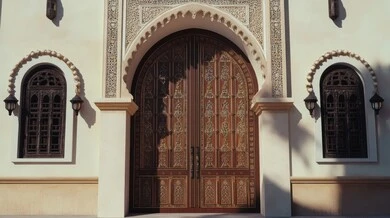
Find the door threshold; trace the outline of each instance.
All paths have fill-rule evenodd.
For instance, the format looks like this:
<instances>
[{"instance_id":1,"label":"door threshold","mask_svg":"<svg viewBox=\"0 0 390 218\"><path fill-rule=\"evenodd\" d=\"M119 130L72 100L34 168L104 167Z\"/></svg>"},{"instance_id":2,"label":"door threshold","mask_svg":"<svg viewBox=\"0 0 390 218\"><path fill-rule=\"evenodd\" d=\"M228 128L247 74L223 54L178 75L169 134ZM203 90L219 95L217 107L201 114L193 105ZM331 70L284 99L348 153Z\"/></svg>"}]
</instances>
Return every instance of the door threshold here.
<instances>
[{"instance_id":1,"label":"door threshold","mask_svg":"<svg viewBox=\"0 0 390 218\"><path fill-rule=\"evenodd\" d=\"M260 218L264 217L261 214L257 213L160 213L144 214L146 213L141 214L133 213L135 214L130 214L126 217L143 218L256 218Z\"/></svg>"}]
</instances>

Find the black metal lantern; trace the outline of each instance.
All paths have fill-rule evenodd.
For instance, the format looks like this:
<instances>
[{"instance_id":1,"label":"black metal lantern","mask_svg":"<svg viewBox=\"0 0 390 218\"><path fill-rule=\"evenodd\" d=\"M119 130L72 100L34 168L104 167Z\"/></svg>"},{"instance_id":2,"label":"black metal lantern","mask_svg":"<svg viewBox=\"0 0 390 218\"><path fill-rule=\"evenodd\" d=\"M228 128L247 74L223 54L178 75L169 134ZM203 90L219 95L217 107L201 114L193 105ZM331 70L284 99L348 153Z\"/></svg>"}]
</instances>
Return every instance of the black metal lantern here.
<instances>
[{"instance_id":1,"label":"black metal lantern","mask_svg":"<svg viewBox=\"0 0 390 218\"><path fill-rule=\"evenodd\" d=\"M328 7L329 17L333 20L337 19L339 15L339 0L328 0Z\"/></svg>"},{"instance_id":2,"label":"black metal lantern","mask_svg":"<svg viewBox=\"0 0 390 218\"><path fill-rule=\"evenodd\" d=\"M377 115L379 114L379 110L382 108L384 100L381 96L378 95L378 93L376 93L370 98L370 102L372 107L375 112L376 116Z\"/></svg>"},{"instance_id":3,"label":"black metal lantern","mask_svg":"<svg viewBox=\"0 0 390 218\"><path fill-rule=\"evenodd\" d=\"M46 11L46 17L50 19L51 20L52 20L56 17L57 13L57 0L47 0Z\"/></svg>"},{"instance_id":4,"label":"black metal lantern","mask_svg":"<svg viewBox=\"0 0 390 218\"><path fill-rule=\"evenodd\" d=\"M4 100L5 104L5 108L8 110L10 117L12 113L12 112L16 107L18 101L14 95L10 95Z\"/></svg>"},{"instance_id":5,"label":"black metal lantern","mask_svg":"<svg viewBox=\"0 0 390 218\"><path fill-rule=\"evenodd\" d=\"M311 116L313 113L313 111L315 107L317 100L317 99L314 93L312 92L309 93L309 94L304 100L306 108L309 110Z\"/></svg>"},{"instance_id":6,"label":"black metal lantern","mask_svg":"<svg viewBox=\"0 0 390 218\"><path fill-rule=\"evenodd\" d=\"M75 95L70 101L72 104L72 108L75 112L77 117L79 111L80 111L83 101L81 97L77 95Z\"/></svg>"}]
</instances>

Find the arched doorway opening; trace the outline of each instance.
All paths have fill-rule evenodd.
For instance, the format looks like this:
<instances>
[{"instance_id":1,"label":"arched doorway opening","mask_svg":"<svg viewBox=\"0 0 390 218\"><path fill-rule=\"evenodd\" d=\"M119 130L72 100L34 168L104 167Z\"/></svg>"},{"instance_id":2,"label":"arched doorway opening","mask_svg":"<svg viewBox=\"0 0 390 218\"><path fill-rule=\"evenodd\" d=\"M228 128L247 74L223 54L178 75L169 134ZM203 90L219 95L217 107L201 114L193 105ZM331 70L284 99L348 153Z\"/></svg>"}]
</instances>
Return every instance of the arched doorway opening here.
<instances>
[{"instance_id":1,"label":"arched doorway opening","mask_svg":"<svg viewBox=\"0 0 390 218\"><path fill-rule=\"evenodd\" d=\"M131 181L130 209L134 212L258 212L260 207L259 197L258 124L257 117L250 109L251 100L258 90L256 76L247 58L234 44L221 36L212 32L198 29L191 29L178 32L166 37L150 49L138 67L132 85L132 93L139 108L132 120Z\"/></svg>"}]
</instances>

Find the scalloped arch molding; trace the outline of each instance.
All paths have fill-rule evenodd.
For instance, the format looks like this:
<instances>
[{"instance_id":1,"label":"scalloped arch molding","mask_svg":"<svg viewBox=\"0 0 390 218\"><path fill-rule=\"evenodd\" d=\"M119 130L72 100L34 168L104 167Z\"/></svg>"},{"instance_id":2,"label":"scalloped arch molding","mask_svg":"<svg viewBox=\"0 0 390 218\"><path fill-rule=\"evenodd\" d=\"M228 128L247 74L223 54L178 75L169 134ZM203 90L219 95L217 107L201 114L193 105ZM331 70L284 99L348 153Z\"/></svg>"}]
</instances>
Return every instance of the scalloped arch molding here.
<instances>
[{"instance_id":1,"label":"scalloped arch molding","mask_svg":"<svg viewBox=\"0 0 390 218\"><path fill-rule=\"evenodd\" d=\"M306 86L308 93L313 92L313 84L312 84L314 76L316 72L322 65L324 63L336 57L343 56L352 58L357 60L365 66L368 70L370 74L373 81L374 89L376 92L378 88L378 85L376 75L374 71L371 66L370 66L366 60L357 54L350 51L344 50L334 50L329 52L328 52L323 55L318 59L315 61L309 72L307 76L307 82L308 82Z\"/></svg>"},{"instance_id":2,"label":"scalloped arch molding","mask_svg":"<svg viewBox=\"0 0 390 218\"><path fill-rule=\"evenodd\" d=\"M34 58L38 58L42 56L47 56L54 57L64 62L69 68L72 72L75 84L75 91L76 95L80 95L81 91L81 86L80 73L79 71L73 63L67 58L61 54L57 52L49 50L36 50L38 51L33 51L18 62L12 70L10 74L9 79L8 91L10 95L14 95L15 93L15 81L19 71L23 66L24 65L29 62Z\"/></svg>"},{"instance_id":3,"label":"scalloped arch molding","mask_svg":"<svg viewBox=\"0 0 390 218\"><path fill-rule=\"evenodd\" d=\"M188 16L192 18L192 19L201 18L205 20L209 18L209 22L217 22L234 32L235 35L239 36L246 47L249 58L254 60L259 63L262 70L263 77L265 77L266 61L263 50L253 34L239 21L231 15L221 10L206 4L196 3L187 3L174 8L158 16L141 30L133 42L127 50L124 59L124 71L123 80L127 83L131 64L136 54L140 49L148 40L149 38L169 23ZM171 30L172 33L178 30Z\"/></svg>"}]
</instances>

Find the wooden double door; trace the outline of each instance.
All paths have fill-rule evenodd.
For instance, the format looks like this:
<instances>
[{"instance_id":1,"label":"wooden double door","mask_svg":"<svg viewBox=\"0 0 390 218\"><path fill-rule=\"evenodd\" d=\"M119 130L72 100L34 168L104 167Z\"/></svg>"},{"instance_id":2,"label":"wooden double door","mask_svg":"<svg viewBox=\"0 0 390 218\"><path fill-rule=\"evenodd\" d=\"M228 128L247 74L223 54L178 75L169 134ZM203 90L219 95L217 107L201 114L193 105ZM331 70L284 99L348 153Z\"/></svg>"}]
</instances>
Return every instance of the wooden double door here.
<instances>
[{"instance_id":1,"label":"wooden double door","mask_svg":"<svg viewBox=\"0 0 390 218\"><path fill-rule=\"evenodd\" d=\"M133 211L188 212L254 212L259 210L257 119L250 109L251 100L257 89L257 85L253 70L244 55L229 41L214 33L198 30L189 30L176 33L164 39L150 50L138 68L133 87L135 101L139 107L132 124L132 150L131 207Z\"/></svg>"}]
</instances>

